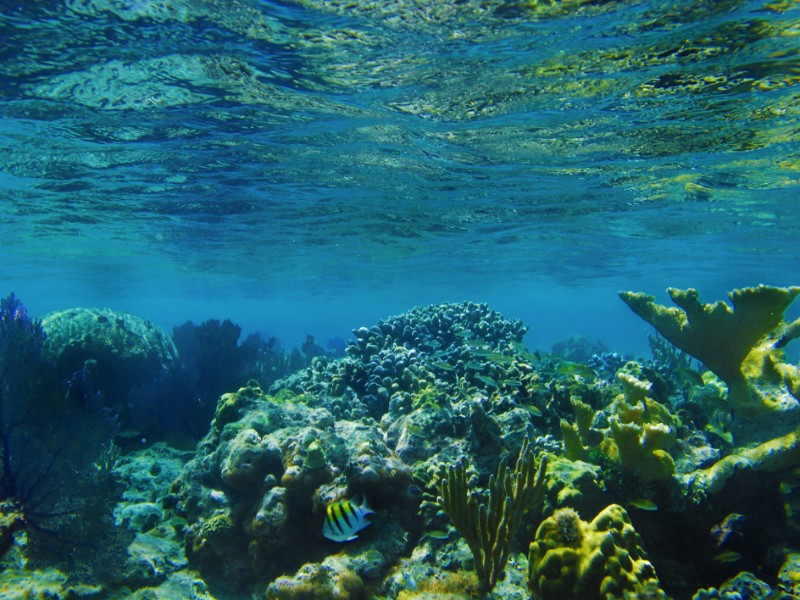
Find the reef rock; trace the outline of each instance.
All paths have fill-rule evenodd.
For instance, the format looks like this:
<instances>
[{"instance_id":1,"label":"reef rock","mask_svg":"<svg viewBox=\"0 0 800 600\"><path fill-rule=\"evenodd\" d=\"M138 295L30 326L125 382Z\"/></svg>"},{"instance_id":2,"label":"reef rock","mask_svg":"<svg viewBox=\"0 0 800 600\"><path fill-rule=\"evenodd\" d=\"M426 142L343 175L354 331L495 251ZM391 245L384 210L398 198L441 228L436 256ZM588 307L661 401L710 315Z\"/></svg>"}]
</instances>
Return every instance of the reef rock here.
<instances>
[{"instance_id":1,"label":"reef rock","mask_svg":"<svg viewBox=\"0 0 800 600\"><path fill-rule=\"evenodd\" d=\"M73 308L52 313L43 318L42 325L46 336L42 354L55 364L56 374L61 381L68 382L69 390L68 395L74 402L101 403L120 414L122 426L152 431L159 428L156 423L168 413L163 406L172 402L171 410L183 410L182 422L186 423L193 416L179 405L180 393L176 388L179 360L177 351L168 333L148 320L129 313L122 313L107 309ZM170 423L160 428L181 431L180 423Z\"/></svg>"}]
</instances>

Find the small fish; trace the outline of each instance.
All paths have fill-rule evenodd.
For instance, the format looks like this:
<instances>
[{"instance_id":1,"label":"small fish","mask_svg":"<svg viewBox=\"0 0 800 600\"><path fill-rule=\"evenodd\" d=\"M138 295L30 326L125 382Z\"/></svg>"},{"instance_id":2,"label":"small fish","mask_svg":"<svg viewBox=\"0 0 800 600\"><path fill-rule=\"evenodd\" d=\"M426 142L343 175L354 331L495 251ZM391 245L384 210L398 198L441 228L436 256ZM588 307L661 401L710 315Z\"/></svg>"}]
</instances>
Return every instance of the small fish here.
<instances>
[{"instance_id":1,"label":"small fish","mask_svg":"<svg viewBox=\"0 0 800 600\"><path fill-rule=\"evenodd\" d=\"M503 365L511 365L514 361L514 357L503 354L497 353L493 353L487 357L490 361L496 364Z\"/></svg>"},{"instance_id":2,"label":"small fish","mask_svg":"<svg viewBox=\"0 0 800 600\"><path fill-rule=\"evenodd\" d=\"M353 499L333 502L327 506L325 522L323 526L323 536L333 541L340 542L351 541L357 539L357 533L372 523L366 520L366 515L375 514L368 506L364 497L360 504Z\"/></svg>"},{"instance_id":3,"label":"small fish","mask_svg":"<svg viewBox=\"0 0 800 600\"><path fill-rule=\"evenodd\" d=\"M496 353L494 350L487 346L483 347L476 347L472 349L472 354L477 357L482 358L493 357Z\"/></svg>"},{"instance_id":4,"label":"small fish","mask_svg":"<svg viewBox=\"0 0 800 600\"><path fill-rule=\"evenodd\" d=\"M448 532L439 530L431 530L424 532L423 537L427 537L431 539L438 540L446 540L450 538Z\"/></svg>"},{"instance_id":5,"label":"small fish","mask_svg":"<svg viewBox=\"0 0 800 600\"><path fill-rule=\"evenodd\" d=\"M527 347L523 342L514 341L510 343L510 348L515 352L524 356L530 356L531 354Z\"/></svg>"},{"instance_id":6,"label":"small fish","mask_svg":"<svg viewBox=\"0 0 800 600\"><path fill-rule=\"evenodd\" d=\"M520 407L526 410L533 416L538 417L543 417L543 412L537 407L533 405L521 404Z\"/></svg>"},{"instance_id":7,"label":"small fish","mask_svg":"<svg viewBox=\"0 0 800 600\"><path fill-rule=\"evenodd\" d=\"M579 377L583 379L589 379L593 380L597 378L597 374L594 370L587 366L579 363L567 362L565 361L558 366L556 370L557 374L566 377Z\"/></svg>"},{"instance_id":8,"label":"small fish","mask_svg":"<svg viewBox=\"0 0 800 600\"><path fill-rule=\"evenodd\" d=\"M696 370L689 368L679 368L677 371L678 376L684 384L701 387L705 385L701 374Z\"/></svg>"},{"instance_id":9,"label":"small fish","mask_svg":"<svg viewBox=\"0 0 800 600\"><path fill-rule=\"evenodd\" d=\"M489 387L498 387L497 382L493 379L487 376L480 374L478 374L474 377L485 385Z\"/></svg>"},{"instance_id":10,"label":"small fish","mask_svg":"<svg viewBox=\"0 0 800 600\"><path fill-rule=\"evenodd\" d=\"M645 511L658 511L658 506L650 500L644 499L635 499L628 504L633 507Z\"/></svg>"},{"instance_id":11,"label":"small fish","mask_svg":"<svg viewBox=\"0 0 800 600\"><path fill-rule=\"evenodd\" d=\"M506 386L513 387L520 387L522 386L522 382L518 380L514 379L507 379L502 381L502 384Z\"/></svg>"},{"instance_id":12,"label":"small fish","mask_svg":"<svg viewBox=\"0 0 800 600\"><path fill-rule=\"evenodd\" d=\"M431 365L436 369L437 369L450 372L451 371L455 370L455 366L449 363L439 361L441 362L436 362Z\"/></svg>"},{"instance_id":13,"label":"small fish","mask_svg":"<svg viewBox=\"0 0 800 600\"><path fill-rule=\"evenodd\" d=\"M717 554L713 557L713 561L721 563L733 563L738 561L742 559L742 555L735 551L729 550Z\"/></svg>"}]
</instances>

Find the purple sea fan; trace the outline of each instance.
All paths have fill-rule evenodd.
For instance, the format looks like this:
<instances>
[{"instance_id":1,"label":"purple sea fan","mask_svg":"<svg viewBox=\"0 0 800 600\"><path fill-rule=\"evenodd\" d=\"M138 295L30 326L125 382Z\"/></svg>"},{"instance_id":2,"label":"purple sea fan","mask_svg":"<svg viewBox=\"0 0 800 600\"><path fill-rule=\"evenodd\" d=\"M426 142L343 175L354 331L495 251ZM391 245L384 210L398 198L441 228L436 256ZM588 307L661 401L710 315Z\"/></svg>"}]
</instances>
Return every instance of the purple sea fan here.
<instances>
[{"instance_id":1,"label":"purple sea fan","mask_svg":"<svg viewBox=\"0 0 800 600\"><path fill-rule=\"evenodd\" d=\"M12 293L6 298L0 299L0 384L4 387L0 391L0 395L6 392L11 393L26 391L18 389L30 381L30 376L41 358L41 352L45 337L40 321L29 318L26 309L17 297Z\"/></svg>"}]
</instances>

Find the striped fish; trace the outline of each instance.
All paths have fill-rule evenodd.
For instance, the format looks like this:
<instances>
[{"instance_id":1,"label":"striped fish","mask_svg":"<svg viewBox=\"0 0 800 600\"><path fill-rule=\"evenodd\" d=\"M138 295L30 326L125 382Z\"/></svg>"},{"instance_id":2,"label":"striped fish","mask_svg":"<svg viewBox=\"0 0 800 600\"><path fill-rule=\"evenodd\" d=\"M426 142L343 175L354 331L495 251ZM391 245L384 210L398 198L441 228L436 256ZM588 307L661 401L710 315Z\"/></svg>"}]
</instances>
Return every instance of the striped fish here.
<instances>
[{"instance_id":1,"label":"striped fish","mask_svg":"<svg viewBox=\"0 0 800 600\"><path fill-rule=\"evenodd\" d=\"M351 541L357 539L357 533L369 525L370 521L366 521L366 515L375 514L368 506L363 497L362 502L358 504L354 499L332 502L327 507L326 519L323 526L323 536L333 541L340 542Z\"/></svg>"}]
</instances>

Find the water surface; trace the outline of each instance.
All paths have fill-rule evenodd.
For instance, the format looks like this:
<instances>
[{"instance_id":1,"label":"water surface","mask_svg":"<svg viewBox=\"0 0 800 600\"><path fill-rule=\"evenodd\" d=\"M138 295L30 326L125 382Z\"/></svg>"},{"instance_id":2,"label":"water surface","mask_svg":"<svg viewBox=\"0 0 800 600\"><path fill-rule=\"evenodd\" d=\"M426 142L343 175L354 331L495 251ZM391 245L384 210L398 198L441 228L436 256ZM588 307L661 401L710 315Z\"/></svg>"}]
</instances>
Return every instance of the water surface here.
<instances>
[{"instance_id":1,"label":"water surface","mask_svg":"<svg viewBox=\"0 0 800 600\"><path fill-rule=\"evenodd\" d=\"M530 324L529 345L543 347L576 332L622 349L641 349L647 330L616 298L617 289L640 289L661 295L667 286L696 287L711 301L731 288L760 283L797 284L799 259L800 99L800 8L787 1L505 2L172 0L51 0L4 4L0 24L0 280L37 314L74 305L105 306L137 312L167 327L188 319L225 318L293 340L312 332L324 338L428 302L478 300Z\"/></svg>"}]
</instances>

